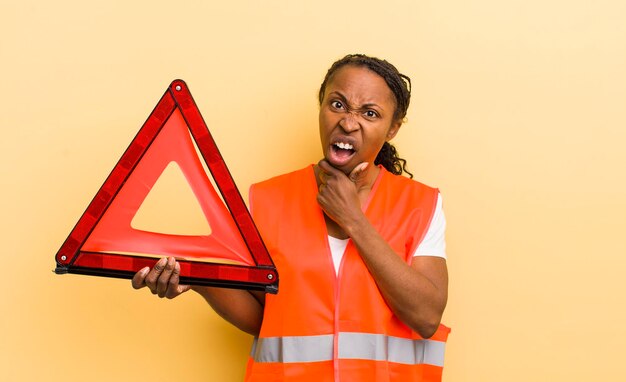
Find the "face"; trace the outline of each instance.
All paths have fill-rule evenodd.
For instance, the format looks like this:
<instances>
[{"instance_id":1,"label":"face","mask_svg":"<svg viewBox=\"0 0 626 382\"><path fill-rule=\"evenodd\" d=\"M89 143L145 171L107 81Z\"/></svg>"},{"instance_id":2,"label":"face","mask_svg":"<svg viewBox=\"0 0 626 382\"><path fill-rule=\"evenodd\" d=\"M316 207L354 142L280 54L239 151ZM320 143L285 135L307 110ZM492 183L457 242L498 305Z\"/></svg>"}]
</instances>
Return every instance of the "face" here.
<instances>
[{"instance_id":1,"label":"face","mask_svg":"<svg viewBox=\"0 0 626 382\"><path fill-rule=\"evenodd\" d=\"M394 121L393 116L396 105L394 96L383 78L365 67L347 65L337 70L327 85L320 108L319 118L320 138L325 159L333 166L348 174L359 164L363 162L368 162L372 165L384 142L393 138L401 125L401 121Z\"/></svg>"}]
</instances>

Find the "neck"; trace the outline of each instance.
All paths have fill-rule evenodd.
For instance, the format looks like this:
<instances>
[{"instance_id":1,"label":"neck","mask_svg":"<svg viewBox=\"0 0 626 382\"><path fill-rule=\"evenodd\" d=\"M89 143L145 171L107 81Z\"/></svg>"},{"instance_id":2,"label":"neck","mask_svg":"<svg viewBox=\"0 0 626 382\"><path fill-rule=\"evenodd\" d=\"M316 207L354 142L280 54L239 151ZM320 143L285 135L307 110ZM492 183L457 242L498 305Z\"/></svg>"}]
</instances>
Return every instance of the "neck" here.
<instances>
[{"instance_id":1,"label":"neck","mask_svg":"<svg viewBox=\"0 0 626 382\"><path fill-rule=\"evenodd\" d=\"M370 163L365 171L364 176L358 178L355 182L356 187L358 192L362 190L371 190L380 172L380 168L372 163Z\"/></svg>"}]
</instances>

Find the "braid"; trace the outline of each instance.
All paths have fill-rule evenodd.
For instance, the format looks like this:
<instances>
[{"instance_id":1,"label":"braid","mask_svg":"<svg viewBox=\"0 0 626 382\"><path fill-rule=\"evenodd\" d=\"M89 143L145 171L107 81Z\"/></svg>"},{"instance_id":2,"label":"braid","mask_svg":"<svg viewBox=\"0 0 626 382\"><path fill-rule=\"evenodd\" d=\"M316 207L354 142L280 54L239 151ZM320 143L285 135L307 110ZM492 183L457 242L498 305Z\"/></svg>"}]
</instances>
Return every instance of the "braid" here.
<instances>
[{"instance_id":1,"label":"braid","mask_svg":"<svg viewBox=\"0 0 626 382\"><path fill-rule=\"evenodd\" d=\"M374 57L370 57L362 54L352 54L346 56L332 64L328 71L320 88L318 97L320 104L322 103L327 85L336 71L343 66L349 65L365 67L382 77L395 97L396 106L393 117L394 121L398 121L405 118L410 102L411 82L409 77L400 73L391 63ZM396 148L386 141L379 152L375 161L376 165L380 164L386 169L393 174L400 175L405 172L412 178L412 174L406 170L406 160L399 157Z\"/></svg>"},{"instance_id":2,"label":"braid","mask_svg":"<svg viewBox=\"0 0 626 382\"><path fill-rule=\"evenodd\" d=\"M387 170L393 174L400 175L405 171L412 180L413 174L406 169L406 160L398 156L396 148L391 144L389 142L385 142L382 147L377 156L375 160L375 165L382 165Z\"/></svg>"}]
</instances>

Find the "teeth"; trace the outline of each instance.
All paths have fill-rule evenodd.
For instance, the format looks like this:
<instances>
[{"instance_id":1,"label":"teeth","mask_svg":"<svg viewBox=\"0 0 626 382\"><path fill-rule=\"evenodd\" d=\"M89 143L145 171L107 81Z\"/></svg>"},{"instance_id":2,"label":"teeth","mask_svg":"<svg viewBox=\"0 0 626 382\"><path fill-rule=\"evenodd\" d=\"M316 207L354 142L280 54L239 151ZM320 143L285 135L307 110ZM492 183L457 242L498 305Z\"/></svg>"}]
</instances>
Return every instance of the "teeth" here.
<instances>
[{"instance_id":1,"label":"teeth","mask_svg":"<svg viewBox=\"0 0 626 382\"><path fill-rule=\"evenodd\" d=\"M335 146L339 147L341 149L352 150L353 148L353 146L351 144L342 142L337 142L339 143L335 143Z\"/></svg>"}]
</instances>

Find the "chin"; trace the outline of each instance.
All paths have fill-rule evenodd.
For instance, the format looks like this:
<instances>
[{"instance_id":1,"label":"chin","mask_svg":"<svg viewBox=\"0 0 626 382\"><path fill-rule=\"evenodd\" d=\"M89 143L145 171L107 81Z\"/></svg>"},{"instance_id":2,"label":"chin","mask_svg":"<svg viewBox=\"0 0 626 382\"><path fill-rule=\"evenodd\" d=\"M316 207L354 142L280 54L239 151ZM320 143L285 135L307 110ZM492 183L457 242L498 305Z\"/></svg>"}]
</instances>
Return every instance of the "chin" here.
<instances>
[{"instance_id":1,"label":"chin","mask_svg":"<svg viewBox=\"0 0 626 382\"><path fill-rule=\"evenodd\" d=\"M348 160L349 161L343 161L340 163L335 162L332 158L332 155L325 155L325 160L333 167L347 174L348 174L355 168L358 163L360 163L357 159L353 157Z\"/></svg>"},{"instance_id":2,"label":"chin","mask_svg":"<svg viewBox=\"0 0 626 382\"><path fill-rule=\"evenodd\" d=\"M351 171L357 166L351 163L347 163L342 165L338 165L331 162L327 160L330 165L331 163L331 166L341 171L347 175L348 175L352 172Z\"/></svg>"}]
</instances>

